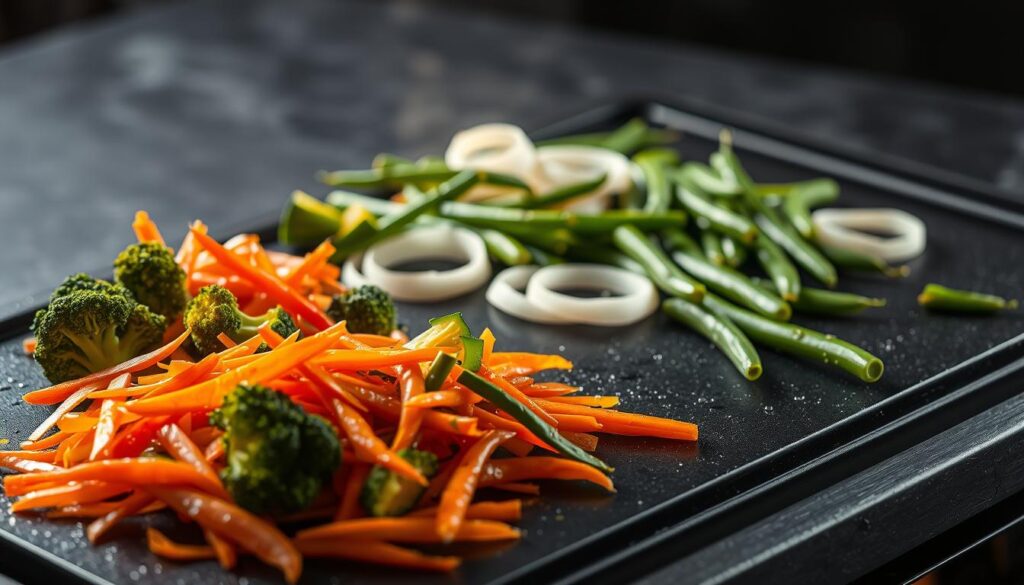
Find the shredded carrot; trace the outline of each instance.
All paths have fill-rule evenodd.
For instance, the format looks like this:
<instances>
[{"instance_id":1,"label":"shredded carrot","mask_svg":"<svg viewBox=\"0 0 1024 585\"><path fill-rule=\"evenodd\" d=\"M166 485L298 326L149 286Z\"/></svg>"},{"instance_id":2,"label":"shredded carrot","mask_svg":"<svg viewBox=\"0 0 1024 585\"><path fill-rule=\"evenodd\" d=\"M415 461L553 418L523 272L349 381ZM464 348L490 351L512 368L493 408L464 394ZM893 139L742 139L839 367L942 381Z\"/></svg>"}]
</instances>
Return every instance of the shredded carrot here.
<instances>
[{"instance_id":1,"label":"shredded carrot","mask_svg":"<svg viewBox=\"0 0 1024 585\"><path fill-rule=\"evenodd\" d=\"M373 432L372 428L357 412L343 404L340 400L332 400L340 424L343 431L350 441L357 456L365 462L378 464L422 485L427 485L427 480L418 470L392 450Z\"/></svg>"},{"instance_id":2,"label":"shredded carrot","mask_svg":"<svg viewBox=\"0 0 1024 585\"><path fill-rule=\"evenodd\" d=\"M504 483L499 483L491 485L483 486L484 487L520 494L533 495L535 496L540 495L540 488L537 484L518 482L508 482Z\"/></svg>"},{"instance_id":3,"label":"shredded carrot","mask_svg":"<svg viewBox=\"0 0 1024 585\"><path fill-rule=\"evenodd\" d=\"M447 486L441 496L435 525L436 533L443 542L452 542L461 532L460 527L464 525L465 514L475 493L480 474L484 465L499 445L513 436L510 432L494 430L486 433L469 448L460 464L455 470Z\"/></svg>"},{"instance_id":4,"label":"shredded carrot","mask_svg":"<svg viewBox=\"0 0 1024 585\"><path fill-rule=\"evenodd\" d=\"M22 340L22 348L25 353L29 355L34 354L37 344L37 339L34 337L30 337Z\"/></svg>"},{"instance_id":5,"label":"shredded carrot","mask_svg":"<svg viewBox=\"0 0 1024 585\"><path fill-rule=\"evenodd\" d=\"M148 213L140 210L136 212L132 226L137 238L140 243L144 243L151 242L165 245L165 242L156 225L150 217Z\"/></svg>"},{"instance_id":6,"label":"shredded carrot","mask_svg":"<svg viewBox=\"0 0 1024 585\"><path fill-rule=\"evenodd\" d=\"M510 499L505 501L495 502L480 502L471 504L467 509L465 516L466 520L477 519L511 522L520 520L522 515L522 501L518 499ZM438 507L434 506L415 510L407 515L411 517L432 517L437 515Z\"/></svg>"},{"instance_id":7,"label":"shredded carrot","mask_svg":"<svg viewBox=\"0 0 1024 585\"><path fill-rule=\"evenodd\" d=\"M221 332L217 335L217 339L227 348L231 348L237 346L236 342L229 337L226 333Z\"/></svg>"},{"instance_id":8,"label":"shredded carrot","mask_svg":"<svg viewBox=\"0 0 1024 585\"><path fill-rule=\"evenodd\" d=\"M152 527L148 527L146 532L148 549L154 554L164 558L179 561L191 561L213 559L217 557L213 546L206 545L195 545L181 544L171 540L158 530Z\"/></svg>"},{"instance_id":9,"label":"shredded carrot","mask_svg":"<svg viewBox=\"0 0 1024 585\"><path fill-rule=\"evenodd\" d=\"M403 406L409 408L451 408L461 406L466 403L463 393L453 390L440 390L411 397L403 402Z\"/></svg>"},{"instance_id":10,"label":"shredded carrot","mask_svg":"<svg viewBox=\"0 0 1024 585\"><path fill-rule=\"evenodd\" d=\"M64 482L95 480L116 482L141 487L160 485L187 485L215 494L226 496L222 487L186 464L155 458L125 458L84 463L71 468L9 476L4 482L5 493L9 496L19 496L31 491L33 487L45 482L66 481Z\"/></svg>"},{"instance_id":11,"label":"shredded carrot","mask_svg":"<svg viewBox=\"0 0 1024 585\"><path fill-rule=\"evenodd\" d=\"M494 352L489 362L493 370L500 371L506 369L515 371L521 375L526 375L536 372L552 369L571 370L573 366L572 362L559 355L548 355L523 352Z\"/></svg>"},{"instance_id":12,"label":"shredded carrot","mask_svg":"<svg viewBox=\"0 0 1024 585\"><path fill-rule=\"evenodd\" d=\"M613 408L619 404L619 398L615 396L553 396L545 398L550 402L557 402L597 408Z\"/></svg>"},{"instance_id":13,"label":"shredded carrot","mask_svg":"<svg viewBox=\"0 0 1024 585\"><path fill-rule=\"evenodd\" d=\"M295 544L302 554L309 557L331 557L418 570L448 572L455 570L460 564L458 557L446 556L433 556L383 542L365 541L346 541L341 547L338 543L328 540L313 540L311 541L300 541Z\"/></svg>"},{"instance_id":14,"label":"shredded carrot","mask_svg":"<svg viewBox=\"0 0 1024 585\"><path fill-rule=\"evenodd\" d=\"M603 425L603 432L624 435L659 437L669 439L695 441L698 439L698 427L692 423L645 415L621 412L613 410L592 408L570 404L555 402L539 399L538 403L553 413L562 414L581 414L587 416L592 416Z\"/></svg>"},{"instance_id":15,"label":"shredded carrot","mask_svg":"<svg viewBox=\"0 0 1024 585\"><path fill-rule=\"evenodd\" d=\"M496 541L515 539L519 537L519 531L504 523L492 520L464 520L449 539L443 541L435 529L435 518L407 516L392 518L368 518L340 521L299 531L296 536L296 541L335 539L343 541L367 539L405 543L476 542Z\"/></svg>"},{"instance_id":16,"label":"shredded carrot","mask_svg":"<svg viewBox=\"0 0 1024 585\"><path fill-rule=\"evenodd\" d=\"M335 520L344 520L356 518L361 515L361 509L359 499L360 493L366 478L371 468L370 464L360 463L351 465L338 508L334 517Z\"/></svg>"},{"instance_id":17,"label":"shredded carrot","mask_svg":"<svg viewBox=\"0 0 1024 585\"><path fill-rule=\"evenodd\" d=\"M218 562L223 569L228 570L233 569L237 562L237 553L233 545L213 531L207 529L203 531L204 537L213 549Z\"/></svg>"},{"instance_id":18,"label":"shredded carrot","mask_svg":"<svg viewBox=\"0 0 1024 585\"><path fill-rule=\"evenodd\" d=\"M527 457L511 459L497 459L489 461L483 468L480 478L480 486L487 486L510 482L541 479L582 480L597 484L609 491L614 491L613 484L608 477L589 465L566 459L553 457Z\"/></svg>"},{"instance_id":19,"label":"shredded carrot","mask_svg":"<svg viewBox=\"0 0 1024 585\"><path fill-rule=\"evenodd\" d=\"M411 445L419 431L423 417L423 413L420 409L407 407L407 403L414 398L424 393L424 379L419 364L409 367L403 367L400 371L400 384L403 407L401 413L398 428L392 443L392 450L396 452Z\"/></svg>"},{"instance_id":20,"label":"shredded carrot","mask_svg":"<svg viewBox=\"0 0 1024 585\"><path fill-rule=\"evenodd\" d=\"M89 457L90 460L95 460L101 456L113 438L120 423L120 415L122 411L117 402L111 399L107 399L102 401L99 415L95 429L94 439Z\"/></svg>"},{"instance_id":21,"label":"shredded carrot","mask_svg":"<svg viewBox=\"0 0 1024 585\"><path fill-rule=\"evenodd\" d=\"M91 522L86 530L86 534L91 543L98 543L106 533L123 519L137 513L154 501L153 497L144 492L134 494L119 502L115 508Z\"/></svg>"},{"instance_id":22,"label":"shredded carrot","mask_svg":"<svg viewBox=\"0 0 1024 585\"><path fill-rule=\"evenodd\" d=\"M560 430L560 432L564 437L584 450L588 452L594 452L597 448L599 440L597 436L586 432L576 432Z\"/></svg>"}]
</instances>

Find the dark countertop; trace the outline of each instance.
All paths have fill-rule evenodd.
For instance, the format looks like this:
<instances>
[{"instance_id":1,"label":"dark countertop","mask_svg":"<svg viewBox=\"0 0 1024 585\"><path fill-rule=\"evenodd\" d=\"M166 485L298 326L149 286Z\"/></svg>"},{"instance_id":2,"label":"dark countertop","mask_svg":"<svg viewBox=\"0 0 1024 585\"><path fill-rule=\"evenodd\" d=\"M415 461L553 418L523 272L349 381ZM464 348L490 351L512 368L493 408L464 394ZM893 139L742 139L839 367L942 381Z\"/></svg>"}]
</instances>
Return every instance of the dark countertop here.
<instances>
[{"instance_id":1,"label":"dark countertop","mask_svg":"<svg viewBox=\"0 0 1024 585\"><path fill-rule=\"evenodd\" d=\"M532 129L601 101L645 93L685 97L755 114L811 135L863 149L905 157L999 185L1024 197L1024 104L1001 98L801 66L544 24L428 9L409 3L303 1L284 3L268 1L194 3L62 31L8 48L0 59L0 222L1 273L0 306L51 286L72 269L99 268L130 238L129 222L135 208L148 208L172 239L183 234L186 222L199 216L217 229L277 210L286 194L298 187L322 194L310 175L320 167L365 166L373 154L385 149L411 155L440 151L454 130L479 122L504 119Z\"/></svg>"}]
</instances>

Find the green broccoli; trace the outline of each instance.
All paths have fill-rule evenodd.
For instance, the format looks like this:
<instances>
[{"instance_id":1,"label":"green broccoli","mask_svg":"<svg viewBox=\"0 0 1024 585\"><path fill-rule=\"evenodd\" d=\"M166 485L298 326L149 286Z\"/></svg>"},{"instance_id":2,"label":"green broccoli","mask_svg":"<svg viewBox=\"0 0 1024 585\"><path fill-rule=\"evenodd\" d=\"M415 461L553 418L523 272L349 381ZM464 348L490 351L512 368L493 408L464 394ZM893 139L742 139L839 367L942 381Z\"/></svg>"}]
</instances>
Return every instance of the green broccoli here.
<instances>
[{"instance_id":1,"label":"green broccoli","mask_svg":"<svg viewBox=\"0 0 1024 585\"><path fill-rule=\"evenodd\" d=\"M240 310L235 296L227 289L218 285L211 285L201 289L197 295L188 303L184 316L184 324L191 329L191 339L197 351L203 356L225 349L218 337L219 333L224 333L237 343L244 342L258 333L258 329L266 322L271 322L270 328L281 336L286 337L298 330L290 315L279 306L271 309L262 315L256 316L248 316ZM264 351L270 348L263 343L258 351Z\"/></svg>"},{"instance_id":2,"label":"green broccoli","mask_svg":"<svg viewBox=\"0 0 1024 585\"><path fill-rule=\"evenodd\" d=\"M147 306L153 311L173 320L181 314L188 301L188 296L185 286L185 273L177 264L171 251L162 244L150 242L129 245L117 257L114 262L114 270L115 280L129 290L137 301Z\"/></svg>"},{"instance_id":3,"label":"green broccoli","mask_svg":"<svg viewBox=\"0 0 1024 585\"><path fill-rule=\"evenodd\" d=\"M130 291L122 285L113 283L93 277L85 273L78 273L68 277L59 285L55 288L50 297L51 302L61 297L66 296L76 291L82 290L100 292L123 296L133 301L135 300Z\"/></svg>"},{"instance_id":4,"label":"green broccoli","mask_svg":"<svg viewBox=\"0 0 1024 585\"><path fill-rule=\"evenodd\" d=\"M301 510L309 506L341 463L341 452L338 437L330 424L320 417L309 414L283 394L260 386L239 385L210 416L210 424L226 431L223 436L227 465L222 474L223 482L237 504L256 513L286 513Z\"/></svg>"},{"instance_id":5,"label":"green broccoli","mask_svg":"<svg viewBox=\"0 0 1024 585\"><path fill-rule=\"evenodd\" d=\"M355 333L363 333L383 335L389 335L396 327L397 311L391 298L386 292L374 285L364 285L334 296L326 312L332 318L336 321L346 321L348 331Z\"/></svg>"},{"instance_id":6,"label":"green broccoli","mask_svg":"<svg viewBox=\"0 0 1024 585\"><path fill-rule=\"evenodd\" d=\"M374 466L367 477L360 495L360 501L365 511L372 516L400 516L406 514L416 505L426 487L380 466ZM408 448L400 450L398 454L424 475L429 478L437 472L438 466L437 456L431 452Z\"/></svg>"},{"instance_id":7,"label":"green broccoli","mask_svg":"<svg viewBox=\"0 0 1024 585\"><path fill-rule=\"evenodd\" d=\"M65 280L64 290L58 289L48 307L37 312L31 327L38 342L34 355L49 380L55 383L77 378L121 363L148 351L159 345L167 325L166 319L138 303L111 284L106 292L98 282L87 286L87 280L71 277L83 287L76 289Z\"/></svg>"}]
</instances>

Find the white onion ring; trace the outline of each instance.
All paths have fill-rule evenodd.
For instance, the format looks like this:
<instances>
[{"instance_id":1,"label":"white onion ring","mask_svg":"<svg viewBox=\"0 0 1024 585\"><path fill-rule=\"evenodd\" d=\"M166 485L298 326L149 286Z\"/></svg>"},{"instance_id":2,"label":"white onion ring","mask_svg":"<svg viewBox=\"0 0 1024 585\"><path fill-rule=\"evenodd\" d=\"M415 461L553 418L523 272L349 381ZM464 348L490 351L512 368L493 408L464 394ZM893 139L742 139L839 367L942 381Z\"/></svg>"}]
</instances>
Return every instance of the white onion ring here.
<instances>
[{"instance_id":1,"label":"white onion ring","mask_svg":"<svg viewBox=\"0 0 1024 585\"><path fill-rule=\"evenodd\" d=\"M592 194L572 200L564 208L579 213L597 213L607 209L612 195L624 193L632 187L629 159L617 152L603 148L577 145L551 145L537 149L537 166L532 177L528 181L538 194L558 188L591 180L604 174L607 178Z\"/></svg>"},{"instance_id":2,"label":"white onion ring","mask_svg":"<svg viewBox=\"0 0 1024 585\"><path fill-rule=\"evenodd\" d=\"M486 293L486 299L491 305L504 312L518 318L536 323L551 324L564 324L572 322L562 316L546 310L541 306L531 303L521 291L526 287L530 279L540 267L535 265L522 265L507 268L496 275L492 281Z\"/></svg>"},{"instance_id":3,"label":"white onion ring","mask_svg":"<svg viewBox=\"0 0 1024 585\"><path fill-rule=\"evenodd\" d=\"M915 216L902 210L889 208L857 209L826 208L817 210L813 213L812 218L818 240L823 244L877 256L887 262L903 262L919 256L926 248L926 227L922 220ZM892 232L893 237L878 236L858 230Z\"/></svg>"},{"instance_id":4,"label":"white onion ring","mask_svg":"<svg viewBox=\"0 0 1024 585\"><path fill-rule=\"evenodd\" d=\"M471 169L505 174L525 179L533 175L537 163L534 145L522 129L515 125L498 123L480 125L455 133L445 153L445 164L453 170ZM461 198L467 201L479 200L511 193L510 188L486 185L478 185Z\"/></svg>"},{"instance_id":5,"label":"white onion ring","mask_svg":"<svg viewBox=\"0 0 1024 585\"><path fill-rule=\"evenodd\" d=\"M367 280L361 271L363 254L359 253L347 258L342 268L342 281L345 286L351 288L357 288L369 284Z\"/></svg>"},{"instance_id":6,"label":"white onion ring","mask_svg":"<svg viewBox=\"0 0 1024 585\"><path fill-rule=\"evenodd\" d=\"M412 302L434 302L456 297L478 289L486 283L491 274L490 263L484 242L479 235L467 229L443 225L417 228L407 231L367 249L363 257L361 274L355 259L346 262L344 270L346 286L359 286L358 282L379 286L397 300ZM413 272L395 271L387 267L398 263L428 259L464 260L466 264L450 270L429 270Z\"/></svg>"},{"instance_id":7,"label":"white onion ring","mask_svg":"<svg viewBox=\"0 0 1024 585\"><path fill-rule=\"evenodd\" d=\"M659 297L654 285L646 278L621 268L590 264L559 264L541 268L531 277L527 286L526 297L532 304L542 307L546 311L563 316L575 323L609 326L628 325L644 319L658 309ZM555 292L559 288L579 288L608 290L622 295L614 297L581 298Z\"/></svg>"}]
</instances>

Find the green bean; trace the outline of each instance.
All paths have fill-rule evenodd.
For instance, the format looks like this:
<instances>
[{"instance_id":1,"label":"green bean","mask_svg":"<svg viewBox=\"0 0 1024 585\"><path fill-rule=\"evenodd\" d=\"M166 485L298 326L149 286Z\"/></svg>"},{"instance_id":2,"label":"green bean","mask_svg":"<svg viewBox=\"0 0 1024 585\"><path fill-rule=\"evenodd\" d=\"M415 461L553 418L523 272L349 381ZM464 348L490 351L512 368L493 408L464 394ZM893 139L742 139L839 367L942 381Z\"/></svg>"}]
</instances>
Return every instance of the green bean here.
<instances>
[{"instance_id":1,"label":"green bean","mask_svg":"<svg viewBox=\"0 0 1024 585\"><path fill-rule=\"evenodd\" d=\"M965 290L953 289L938 284L928 283L918 297L918 303L929 310L968 313L990 313L1003 310L1018 308L1018 300L1010 300L994 295Z\"/></svg>"},{"instance_id":2,"label":"green bean","mask_svg":"<svg viewBox=\"0 0 1024 585\"><path fill-rule=\"evenodd\" d=\"M734 365L738 371L751 381L758 379L763 371L759 355L751 342L729 318L706 311L697 305L678 298L669 298L662 303L662 310L672 318L696 331L714 343Z\"/></svg>"},{"instance_id":3,"label":"green bean","mask_svg":"<svg viewBox=\"0 0 1024 585\"><path fill-rule=\"evenodd\" d=\"M333 241L337 250L333 258L337 260L395 234L418 217L443 202L457 197L467 191L479 182L480 178L477 172L466 170L435 187L427 196L417 203L405 205L398 211L381 217L373 233L361 233L354 231ZM359 226L369 225L365 222Z\"/></svg>"},{"instance_id":4,"label":"green bean","mask_svg":"<svg viewBox=\"0 0 1024 585\"><path fill-rule=\"evenodd\" d=\"M677 174L676 181L676 197L683 207L695 217L703 218L710 228L720 233L746 243L752 242L757 235L759 229L746 217L714 203L691 181L685 177Z\"/></svg>"},{"instance_id":5,"label":"green bean","mask_svg":"<svg viewBox=\"0 0 1024 585\"><path fill-rule=\"evenodd\" d=\"M580 214L556 210L530 210L484 206L458 202L448 202L440 207L440 214L445 217L458 220L469 224L493 228L505 231L508 226L528 226L538 229L566 228L581 234L600 234L610 232L620 225L634 225L646 231L682 225L687 221L685 212L675 210L663 212L649 212L634 210L612 210L597 214Z\"/></svg>"},{"instance_id":6,"label":"green bean","mask_svg":"<svg viewBox=\"0 0 1024 585\"><path fill-rule=\"evenodd\" d=\"M593 192L604 183L607 175L603 174L598 177L591 180L565 186L527 200L517 206L527 209L537 209L550 207L559 204L584 196Z\"/></svg>"},{"instance_id":7,"label":"green bean","mask_svg":"<svg viewBox=\"0 0 1024 585\"><path fill-rule=\"evenodd\" d=\"M718 233L711 230L708 222L702 218L697 218L696 223L703 255L711 262L716 265L721 266L726 264L725 257L721 242L721 237Z\"/></svg>"},{"instance_id":8,"label":"green bean","mask_svg":"<svg viewBox=\"0 0 1024 585\"><path fill-rule=\"evenodd\" d=\"M668 167L678 164L679 160L678 153L674 150L660 148L644 150L638 153L633 157L633 161L641 170L644 176L646 187L646 199L643 206L643 210L651 212L663 212L668 210L671 205L672 195L672 186L669 176Z\"/></svg>"},{"instance_id":9,"label":"green bean","mask_svg":"<svg viewBox=\"0 0 1024 585\"><path fill-rule=\"evenodd\" d=\"M499 387L482 377L467 370L462 370L457 379L458 383L480 396L525 426L529 431L559 452L571 459L590 465L606 473L610 473L613 469L599 459L591 455L567 439L527 407Z\"/></svg>"},{"instance_id":10,"label":"green bean","mask_svg":"<svg viewBox=\"0 0 1024 585\"><path fill-rule=\"evenodd\" d=\"M650 128L645 121L639 118L634 118L613 132L600 132L565 136L536 142L538 147L557 145L578 145L602 147L628 155L642 148L672 143L678 139L678 133L668 130Z\"/></svg>"},{"instance_id":11,"label":"green bean","mask_svg":"<svg viewBox=\"0 0 1024 585\"><path fill-rule=\"evenodd\" d=\"M730 237L721 237L721 248L725 263L725 265L735 268L740 267L745 261L747 257L747 249L746 247Z\"/></svg>"},{"instance_id":12,"label":"green bean","mask_svg":"<svg viewBox=\"0 0 1024 585\"><path fill-rule=\"evenodd\" d=\"M810 314L843 316L855 314L869 308L878 308L886 306L886 298L873 298L851 293L813 288L803 286L799 299L791 303L793 309L798 312ZM754 278L750 279L760 287L765 290L773 291L771 282L765 279Z\"/></svg>"},{"instance_id":13,"label":"green bean","mask_svg":"<svg viewBox=\"0 0 1024 585\"><path fill-rule=\"evenodd\" d=\"M442 352L437 354L432 362L424 379L424 389L428 391L437 391L442 387L449 374L457 363L456 357L451 354Z\"/></svg>"},{"instance_id":14,"label":"green bean","mask_svg":"<svg viewBox=\"0 0 1024 585\"><path fill-rule=\"evenodd\" d=\"M402 164L366 170L320 171L317 176L320 181L332 187L394 188L407 183L420 184L427 183L431 184L449 180L456 176L459 172L450 169L442 163L433 162L423 165L408 165ZM529 187L521 180L512 176L489 172L479 172L479 183L518 189L529 191Z\"/></svg>"},{"instance_id":15,"label":"green bean","mask_svg":"<svg viewBox=\"0 0 1024 585\"><path fill-rule=\"evenodd\" d=\"M409 159L389 153L380 153L375 156L371 164L371 169L386 169L401 166L415 166L415 162Z\"/></svg>"},{"instance_id":16,"label":"green bean","mask_svg":"<svg viewBox=\"0 0 1024 585\"><path fill-rule=\"evenodd\" d=\"M843 269L857 271L876 272L894 278L909 276L910 270L908 266L891 266L880 257L833 246L821 245L820 248L833 264Z\"/></svg>"},{"instance_id":17,"label":"green bean","mask_svg":"<svg viewBox=\"0 0 1024 585\"><path fill-rule=\"evenodd\" d=\"M569 230L563 228L545 229L539 229L526 225L508 224L497 230L508 234L527 244L541 248L551 253L562 255L572 246L579 244L579 238Z\"/></svg>"},{"instance_id":18,"label":"green bean","mask_svg":"<svg viewBox=\"0 0 1024 585\"><path fill-rule=\"evenodd\" d=\"M683 298L692 302L700 302L705 293L705 287L688 276L666 256L664 252L642 232L634 226L625 225L616 228L613 234L613 241L621 251L641 265L654 283L667 294Z\"/></svg>"},{"instance_id":19,"label":"green bean","mask_svg":"<svg viewBox=\"0 0 1024 585\"><path fill-rule=\"evenodd\" d=\"M812 244L806 240L772 208L767 206L762 206L755 215L755 221L765 236L769 238L786 251L795 262L818 280L830 288L836 285L838 278L836 270L829 260Z\"/></svg>"},{"instance_id":20,"label":"green bean","mask_svg":"<svg viewBox=\"0 0 1024 585\"><path fill-rule=\"evenodd\" d=\"M520 241L505 233L490 229L482 229L477 232L483 240L490 256L509 266L528 264L532 261L532 255Z\"/></svg>"},{"instance_id":21,"label":"green bean","mask_svg":"<svg viewBox=\"0 0 1024 585\"><path fill-rule=\"evenodd\" d=\"M677 175L685 178L702 191L716 196L727 197L733 197L742 194L742 188L735 182L727 179L714 169L697 162L688 162L682 166Z\"/></svg>"},{"instance_id":22,"label":"green bean","mask_svg":"<svg viewBox=\"0 0 1024 585\"><path fill-rule=\"evenodd\" d=\"M566 256L570 260L588 263L604 264L619 267L639 274L646 275L644 267L629 256L609 247L598 245L580 245L572 247L567 251Z\"/></svg>"},{"instance_id":23,"label":"green bean","mask_svg":"<svg viewBox=\"0 0 1024 585\"><path fill-rule=\"evenodd\" d=\"M884 368L882 361L860 347L830 335L792 324L773 321L734 305L709 293L705 296L704 305L717 314L730 319L755 342L763 344L782 352L813 360L838 367L856 376L864 382L874 382L881 378Z\"/></svg>"},{"instance_id":24,"label":"green bean","mask_svg":"<svg viewBox=\"0 0 1024 585\"><path fill-rule=\"evenodd\" d=\"M814 228L811 216L811 209L835 202L839 196L839 186L833 179L817 179L795 184L792 189L782 200L782 212L801 236L809 240L813 239L814 233Z\"/></svg>"},{"instance_id":25,"label":"green bean","mask_svg":"<svg viewBox=\"0 0 1024 585\"><path fill-rule=\"evenodd\" d=\"M799 298L801 287L799 274L796 268L786 255L784 251L765 235L761 233L755 242L755 254L760 264L771 279L777 291L785 301L794 301Z\"/></svg>"},{"instance_id":26,"label":"green bean","mask_svg":"<svg viewBox=\"0 0 1024 585\"><path fill-rule=\"evenodd\" d=\"M693 241L679 230L662 232L666 246L675 251L670 256L684 271L717 293L726 297L733 301L770 318L780 320L788 320L791 315L790 305L771 292L766 292L745 275L728 267L714 265L705 259Z\"/></svg>"},{"instance_id":27,"label":"green bean","mask_svg":"<svg viewBox=\"0 0 1024 585\"><path fill-rule=\"evenodd\" d=\"M560 256L550 253L547 251L528 244L526 244L526 248L530 253L533 259L533 263L542 266L546 266L565 263L565 259Z\"/></svg>"},{"instance_id":28,"label":"green bean","mask_svg":"<svg viewBox=\"0 0 1024 585\"><path fill-rule=\"evenodd\" d=\"M327 203L338 208L344 209L353 205L360 205L375 215L381 216L396 212L402 209L405 204L391 201L386 199L340 190L336 190L329 193L326 199Z\"/></svg>"}]
</instances>

